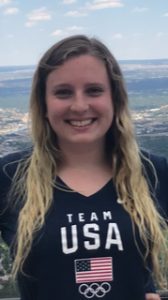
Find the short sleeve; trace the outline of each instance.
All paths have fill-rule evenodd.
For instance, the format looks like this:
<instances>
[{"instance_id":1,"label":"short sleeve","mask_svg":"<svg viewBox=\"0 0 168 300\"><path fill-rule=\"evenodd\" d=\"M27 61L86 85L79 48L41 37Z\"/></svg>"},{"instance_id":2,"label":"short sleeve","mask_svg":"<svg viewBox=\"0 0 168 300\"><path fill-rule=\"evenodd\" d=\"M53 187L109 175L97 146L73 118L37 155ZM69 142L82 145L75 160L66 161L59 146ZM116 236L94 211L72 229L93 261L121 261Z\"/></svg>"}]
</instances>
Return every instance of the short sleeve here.
<instances>
[{"instance_id":1,"label":"short sleeve","mask_svg":"<svg viewBox=\"0 0 168 300\"><path fill-rule=\"evenodd\" d=\"M160 214L167 220L168 220L168 162L166 158L165 157L157 156L156 155L143 153L143 156L146 156L152 163L153 164L151 165L147 160L143 159L144 174L148 183L150 191L151 191L151 195ZM155 177L154 170L155 168L156 175ZM152 165L154 166L154 169L153 169Z\"/></svg>"},{"instance_id":2,"label":"short sleeve","mask_svg":"<svg viewBox=\"0 0 168 300\"><path fill-rule=\"evenodd\" d=\"M12 184L13 182L13 178L16 172L19 163L23 160L27 158L30 152L26 151L19 151L21 152L17 152L10 154L9 154L1 158L0 159L0 227L1 235L4 241L9 245L10 245L13 240L14 237L16 232L17 222L19 212L22 205L22 199L15 199L11 196L9 196L9 192Z\"/></svg>"},{"instance_id":3,"label":"short sleeve","mask_svg":"<svg viewBox=\"0 0 168 300\"><path fill-rule=\"evenodd\" d=\"M9 188L11 184L11 180L6 171L5 170L6 164L4 159L2 158L0 158L0 229L2 232L4 221L4 219L6 214L5 212L7 208L7 196L9 189Z\"/></svg>"},{"instance_id":4,"label":"short sleeve","mask_svg":"<svg viewBox=\"0 0 168 300\"><path fill-rule=\"evenodd\" d=\"M8 195L10 187L11 187L12 180L11 165L9 168L9 164L8 161L4 158L0 158L0 230L2 238L9 246L11 242L12 241L16 226L16 214L13 209L13 211L12 211L9 199L8 200Z\"/></svg>"}]
</instances>

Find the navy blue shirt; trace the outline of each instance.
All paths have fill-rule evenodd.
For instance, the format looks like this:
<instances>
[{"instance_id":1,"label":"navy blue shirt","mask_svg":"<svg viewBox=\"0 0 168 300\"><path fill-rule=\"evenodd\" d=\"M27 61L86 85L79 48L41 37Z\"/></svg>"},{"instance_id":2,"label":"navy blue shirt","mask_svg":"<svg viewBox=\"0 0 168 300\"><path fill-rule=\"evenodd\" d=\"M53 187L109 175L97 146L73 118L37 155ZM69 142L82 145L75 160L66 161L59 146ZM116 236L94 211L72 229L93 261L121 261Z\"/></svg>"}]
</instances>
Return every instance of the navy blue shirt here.
<instances>
[{"instance_id":1,"label":"navy blue shirt","mask_svg":"<svg viewBox=\"0 0 168 300\"><path fill-rule=\"evenodd\" d=\"M147 269L145 268L143 260L135 244L131 220L129 215L117 201L117 196L114 184L111 178L102 189L88 197L84 196L79 193L70 191L62 191L55 188L53 192L53 203L47 214L44 226L38 233L35 239L30 253L24 265L24 270L27 275L19 274L18 281L22 300L51 300L55 299L68 300L96 299L101 298L104 300L128 300L132 299L141 300L145 300L145 293L154 291L153 282ZM11 209L8 207L4 210L6 199L6 193L10 186L12 177L16 170L17 162L12 164L8 162L19 160L21 153L7 156L1 160L0 177L1 184L0 193L1 214L0 223L0 227L4 241L10 246L16 231L19 208ZM155 166L159 181L157 188L153 197L159 210L165 217L168 216L168 167L165 159L154 156L149 156ZM148 181L152 194L155 181L150 164L144 162L144 174L148 177ZM140 249L143 253L144 249L137 231L136 232L136 240ZM57 181L68 188L58 177Z\"/></svg>"}]
</instances>

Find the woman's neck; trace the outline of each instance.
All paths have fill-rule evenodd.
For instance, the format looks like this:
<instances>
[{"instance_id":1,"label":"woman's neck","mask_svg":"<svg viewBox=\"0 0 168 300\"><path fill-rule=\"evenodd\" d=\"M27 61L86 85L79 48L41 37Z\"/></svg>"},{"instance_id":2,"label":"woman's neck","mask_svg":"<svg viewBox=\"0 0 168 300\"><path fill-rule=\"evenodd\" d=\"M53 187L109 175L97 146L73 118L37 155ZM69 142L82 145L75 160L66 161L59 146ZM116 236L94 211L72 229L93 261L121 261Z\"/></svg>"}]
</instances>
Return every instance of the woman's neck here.
<instances>
[{"instance_id":1,"label":"woman's neck","mask_svg":"<svg viewBox=\"0 0 168 300\"><path fill-rule=\"evenodd\" d=\"M57 174L64 182L67 186L73 190L78 192L86 196L90 196L102 188L112 177L112 167L109 163L107 159L105 154L104 147L93 147L92 148L90 144L88 147L81 147L65 148L63 152L63 159Z\"/></svg>"},{"instance_id":2,"label":"woman's neck","mask_svg":"<svg viewBox=\"0 0 168 300\"><path fill-rule=\"evenodd\" d=\"M86 146L80 145L76 145L78 146L64 148L62 149L63 157L61 168L71 168L75 169L86 168L94 168L92 167L99 168L105 166L107 166L107 158L105 152L104 145L97 145L97 147L96 147L92 145L84 145Z\"/></svg>"}]
</instances>

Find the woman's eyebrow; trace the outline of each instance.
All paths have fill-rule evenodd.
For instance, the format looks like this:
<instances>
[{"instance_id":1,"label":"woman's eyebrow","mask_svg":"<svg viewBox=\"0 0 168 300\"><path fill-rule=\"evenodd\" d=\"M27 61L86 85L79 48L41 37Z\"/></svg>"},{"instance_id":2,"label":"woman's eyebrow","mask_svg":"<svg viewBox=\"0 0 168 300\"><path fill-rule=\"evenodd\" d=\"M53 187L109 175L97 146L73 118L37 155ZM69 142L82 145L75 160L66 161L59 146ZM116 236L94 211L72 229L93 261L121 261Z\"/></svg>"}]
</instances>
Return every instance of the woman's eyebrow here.
<instances>
[{"instance_id":1,"label":"woman's eyebrow","mask_svg":"<svg viewBox=\"0 0 168 300\"><path fill-rule=\"evenodd\" d=\"M89 82L84 85L86 86L103 86L105 85L101 82Z\"/></svg>"},{"instance_id":2,"label":"woman's eyebrow","mask_svg":"<svg viewBox=\"0 0 168 300\"><path fill-rule=\"evenodd\" d=\"M72 87L72 85L67 83L60 83L58 84L54 84L53 88L63 88Z\"/></svg>"},{"instance_id":3,"label":"woman's eyebrow","mask_svg":"<svg viewBox=\"0 0 168 300\"><path fill-rule=\"evenodd\" d=\"M73 89L73 86L69 84L63 83L59 84L54 84L51 88L52 91L55 92L61 89Z\"/></svg>"}]
</instances>

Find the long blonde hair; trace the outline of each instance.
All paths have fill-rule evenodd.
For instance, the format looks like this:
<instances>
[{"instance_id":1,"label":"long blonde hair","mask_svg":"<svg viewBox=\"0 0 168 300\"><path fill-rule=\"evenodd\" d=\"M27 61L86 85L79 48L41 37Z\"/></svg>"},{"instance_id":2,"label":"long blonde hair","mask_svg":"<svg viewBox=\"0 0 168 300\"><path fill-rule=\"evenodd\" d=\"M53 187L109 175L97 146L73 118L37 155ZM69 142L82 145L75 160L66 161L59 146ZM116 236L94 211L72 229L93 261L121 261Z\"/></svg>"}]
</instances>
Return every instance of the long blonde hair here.
<instances>
[{"instance_id":1,"label":"long blonde hair","mask_svg":"<svg viewBox=\"0 0 168 300\"><path fill-rule=\"evenodd\" d=\"M159 259L161 252L166 253L166 241L164 231L167 227L165 222L156 209L154 203L151 199L148 185L143 172L142 159L134 134L131 117L128 107L128 99L121 70L116 60L106 46L98 40L81 35L77 35L65 39L52 46L44 55L37 66L33 81L30 105L30 111L33 147L31 155L19 167L15 175L14 182L12 189L15 193L22 197L24 203L19 215L16 244L16 252L13 267L13 274L16 275L18 271L22 271L24 262L30 251L35 233L44 225L46 214L51 205L53 197L53 191L55 184L54 180L58 165L62 159L56 136L46 118L46 106L45 102L46 86L46 80L49 73L56 69L67 60L72 57L88 54L98 58L104 62L109 78L113 95L114 111L114 120L106 136L106 146L107 154L112 165L114 177L114 181L120 202L129 214L132 220L133 226L137 226L142 240L145 246L144 261L150 255L153 267L153 271L158 282L162 284L164 278ZM168 264L166 261L164 265Z\"/></svg>"}]
</instances>

